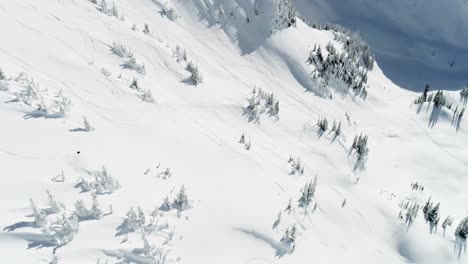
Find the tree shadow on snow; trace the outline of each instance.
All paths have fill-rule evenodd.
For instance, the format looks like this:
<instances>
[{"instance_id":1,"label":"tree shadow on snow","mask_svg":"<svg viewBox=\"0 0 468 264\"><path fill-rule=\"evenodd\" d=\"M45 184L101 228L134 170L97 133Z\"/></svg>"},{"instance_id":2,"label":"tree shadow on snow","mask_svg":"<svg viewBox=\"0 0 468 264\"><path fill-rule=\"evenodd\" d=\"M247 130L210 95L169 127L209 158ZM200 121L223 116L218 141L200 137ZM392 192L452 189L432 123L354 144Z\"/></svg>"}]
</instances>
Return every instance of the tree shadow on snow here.
<instances>
[{"instance_id":1,"label":"tree shadow on snow","mask_svg":"<svg viewBox=\"0 0 468 264\"><path fill-rule=\"evenodd\" d=\"M87 130L83 128L73 128L75 129L70 129L69 132L87 132Z\"/></svg>"},{"instance_id":2,"label":"tree shadow on snow","mask_svg":"<svg viewBox=\"0 0 468 264\"><path fill-rule=\"evenodd\" d=\"M16 237L27 241L28 243L27 249L38 249L48 247L57 247L57 245L49 240L45 236L41 234L25 233L16 233L12 234L7 234L12 237Z\"/></svg>"},{"instance_id":3,"label":"tree shadow on snow","mask_svg":"<svg viewBox=\"0 0 468 264\"><path fill-rule=\"evenodd\" d=\"M323 135L325 131L323 129L319 128L318 128L316 133L317 137L317 139L320 139Z\"/></svg>"},{"instance_id":4,"label":"tree shadow on snow","mask_svg":"<svg viewBox=\"0 0 468 264\"><path fill-rule=\"evenodd\" d=\"M24 114L23 118L27 120L27 119L36 118L47 118L45 119L51 118L55 119L56 118L60 118L64 117L64 115L60 113L54 114L49 114L43 111L39 110L33 110L35 111L28 112Z\"/></svg>"},{"instance_id":5,"label":"tree shadow on snow","mask_svg":"<svg viewBox=\"0 0 468 264\"><path fill-rule=\"evenodd\" d=\"M250 236L256 239L266 243L276 251L276 256L278 257L282 257L290 252L290 250L281 243L270 237L254 230L250 230L243 228L234 228L234 230Z\"/></svg>"},{"instance_id":6,"label":"tree shadow on snow","mask_svg":"<svg viewBox=\"0 0 468 264\"><path fill-rule=\"evenodd\" d=\"M11 225L4 228L3 231L11 232L16 230L16 229L29 227L34 228L36 228L36 225L34 221L22 221Z\"/></svg>"},{"instance_id":7,"label":"tree shadow on snow","mask_svg":"<svg viewBox=\"0 0 468 264\"><path fill-rule=\"evenodd\" d=\"M431 128L435 126L435 124L437 124L441 111L441 109L443 108L434 106L431 113L429 120L429 127Z\"/></svg>"}]
</instances>

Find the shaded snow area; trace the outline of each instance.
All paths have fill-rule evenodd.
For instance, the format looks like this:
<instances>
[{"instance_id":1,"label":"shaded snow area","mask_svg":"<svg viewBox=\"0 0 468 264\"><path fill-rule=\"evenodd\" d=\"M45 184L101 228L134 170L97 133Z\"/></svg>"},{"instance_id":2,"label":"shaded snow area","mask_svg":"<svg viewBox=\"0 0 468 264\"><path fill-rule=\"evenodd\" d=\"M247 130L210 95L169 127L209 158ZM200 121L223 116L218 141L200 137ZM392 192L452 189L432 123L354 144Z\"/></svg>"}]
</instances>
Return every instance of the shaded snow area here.
<instances>
[{"instance_id":1,"label":"shaded snow area","mask_svg":"<svg viewBox=\"0 0 468 264\"><path fill-rule=\"evenodd\" d=\"M388 46L371 39L370 47L360 35L337 26L312 25L316 1L296 3L297 13L291 1L212 0L161 1L157 0L69 0L2 0L0 5L0 170L2 177L0 188L1 263L168 263L224 263L228 264L307 263L468 263L466 240L468 233L468 128L465 111L468 89L444 91L435 84L416 92L396 86L379 68L380 59L388 67L388 59L380 55ZM450 79L452 75L444 70L426 71L423 67L433 67L420 59L412 69ZM443 38L455 46L467 41L465 36L446 34ZM408 27L408 38L416 42L424 40L417 28ZM454 69L461 71L466 52L461 46ZM403 65L388 76L405 79ZM407 57L418 46L410 45L401 56ZM460 33L467 25L454 23ZM299 19L305 11L310 21Z\"/></svg>"}]
</instances>

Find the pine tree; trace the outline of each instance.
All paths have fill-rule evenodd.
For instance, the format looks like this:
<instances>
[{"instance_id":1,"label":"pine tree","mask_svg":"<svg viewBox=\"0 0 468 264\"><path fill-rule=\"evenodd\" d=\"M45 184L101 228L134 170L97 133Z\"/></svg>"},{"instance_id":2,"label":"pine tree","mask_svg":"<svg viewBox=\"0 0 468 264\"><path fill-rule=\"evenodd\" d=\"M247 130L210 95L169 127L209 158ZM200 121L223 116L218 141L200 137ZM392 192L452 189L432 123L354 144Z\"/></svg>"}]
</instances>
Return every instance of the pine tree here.
<instances>
[{"instance_id":1,"label":"pine tree","mask_svg":"<svg viewBox=\"0 0 468 264\"><path fill-rule=\"evenodd\" d=\"M0 81L7 79L6 78L6 77L2 69L0 67Z\"/></svg>"},{"instance_id":2,"label":"pine tree","mask_svg":"<svg viewBox=\"0 0 468 264\"><path fill-rule=\"evenodd\" d=\"M455 234L456 238L465 241L468 236L468 217L465 217L460 223L456 229Z\"/></svg>"},{"instance_id":3,"label":"pine tree","mask_svg":"<svg viewBox=\"0 0 468 264\"><path fill-rule=\"evenodd\" d=\"M424 206L422 210L423 210L424 217L426 221L427 223L428 221L428 213L431 209L432 211L433 204L431 200L431 197L430 197Z\"/></svg>"},{"instance_id":4,"label":"pine tree","mask_svg":"<svg viewBox=\"0 0 468 264\"><path fill-rule=\"evenodd\" d=\"M426 102L427 100L427 98L430 86L429 88L429 84L426 84L425 88L422 95L422 102Z\"/></svg>"},{"instance_id":5,"label":"pine tree","mask_svg":"<svg viewBox=\"0 0 468 264\"><path fill-rule=\"evenodd\" d=\"M316 176L313 182L311 181L307 183L306 184L302 189L302 194L299 200L299 206L305 208L307 208L312 201L315 193L317 182L317 178Z\"/></svg>"},{"instance_id":6,"label":"pine tree","mask_svg":"<svg viewBox=\"0 0 468 264\"><path fill-rule=\"evenodd\" d=\"M184 185L183 184L173 203L173 207L180 211L186 210L190 208L190 202L186 194L186 190Z\"/></svg>"},{"instance_id":7,"label":"pine tree","mask_svg":"<svg viewBox=\"0 0 468 264\"><path fill-rule=\"evenodd\" d=\"M296 24L296 12L293 6L293 4L291 0L274 0L273 3L275 7L275 16L273 20L273 32L279 31L286 28L297 25Z\"/></svg>"}]
</instances>

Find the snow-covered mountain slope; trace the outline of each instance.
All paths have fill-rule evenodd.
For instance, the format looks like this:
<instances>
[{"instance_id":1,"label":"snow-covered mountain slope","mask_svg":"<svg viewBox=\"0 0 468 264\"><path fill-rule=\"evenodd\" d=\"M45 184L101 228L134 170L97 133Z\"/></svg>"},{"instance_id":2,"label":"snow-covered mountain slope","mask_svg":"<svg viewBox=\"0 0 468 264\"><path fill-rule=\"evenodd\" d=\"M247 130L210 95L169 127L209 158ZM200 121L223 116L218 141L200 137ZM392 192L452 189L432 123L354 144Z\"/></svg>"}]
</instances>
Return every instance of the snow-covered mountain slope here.
<instances>
[{"instance_id":1,"label":"snow-covered mountain slope","mask_svg":"<svg viewBox=\"0 0 468 264\"><path fill-rule=\"evenodd\" d=\"M368 41L376 55L380 65L387 76L400 86L415 91L422 91L427 83L442 89L458 90L465 86L468 80L468 50L466 44L468 40L468 2L464 0L445 1L431 0L410 0L406 1L394 0L383 1L361 0L342 1L338 0L294 0L303 15L314 21L324 23L338 23L361 32Z\"/></svg>"},{"instance_id":2,"label":"snow-covered mountain slope","mask_svg":"<svg viewBox=\"0 0 468 264\"><path fill-rule=\"evenodd\" d=\"M334 33L311 28L298 19L296 26L271 34L274 9L269 1L175 1L171 3L178 15L165 8L165 2L145 0L121 0L104 10L90 1L31 0L15 1L0 1L0 66L6 78L0 82L0 171L3 177L0 192L1 259L6 263L49 263L56 255L62 263L148 263L345 263L468 263L461 241L454 236L456 227L467 216L468 128L465 121L452 113L456 105L462 108L458 92L444 92L454 108L435 107L433 103L411 104L420 95L400 88L387 79L377 64L368 73L368 87L365 99L351 91L319 86L311 76L314 67L307 62L310 52L319 45L324 49L329 42L342 52L344 46L335 40ZM422 207L429 197L436 203L440 202L440 224L432 233L420 211L409 228L402 217L417 204ZM359 160L352 147L354 137L368 135L368 155ZM316 125L320 118L327 118L330 127L324 133ZM442 222L449 215L455 218L444 234ZM247 108L255 86L255 110ZM340 124L340 133L331 131L333 120ZM306 198L300 193L304 186L309 186ZM274 93L273 105L267 103L271 97L265 93ZM93 193L98 204L92 207ZM53 197L48 202L47 189Z\"/></svg>"}]
</instances>

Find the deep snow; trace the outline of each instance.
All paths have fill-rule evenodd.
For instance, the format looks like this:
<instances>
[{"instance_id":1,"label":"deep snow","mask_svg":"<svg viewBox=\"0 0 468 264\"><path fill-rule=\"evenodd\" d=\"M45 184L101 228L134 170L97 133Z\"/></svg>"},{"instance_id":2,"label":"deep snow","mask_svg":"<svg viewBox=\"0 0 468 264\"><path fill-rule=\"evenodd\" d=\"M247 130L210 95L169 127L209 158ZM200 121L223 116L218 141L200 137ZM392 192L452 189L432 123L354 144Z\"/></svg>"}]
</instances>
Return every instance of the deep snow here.
<instances>
[{"instance_id":1,"label":"deep snow","mask_svg":"<svg viewBox=\"0 0 468 264\"><path fill-rule=\"evenodd\" d=\"M118 255L130 263L148 263L130 250L144 247L139 231L130 234L126 243L117 229L132 206L141 208L147 215L162 204L165 197L173 198L184 184L192 207L179 215L173 210L159 218L171 228L148 236L148 240L158 246L171 237L163 248L172 250L166 263L370 263L468 263L467 255L454 252L454 229L467 213L468 139L466 121L454 126L450 112L444 110L436 117L432 105L410 106L418 94L400 88L388 80L377 65L369 74L369 86L367 100L333 91L333 99L323 98L310 78L311 66L305 62L314 44L325 45L334 39L331 32L312 29L299 20L297 26L269 36L272 10L267 1L213 1L225 10L226 18L216 25L215 6L207 7L211 2L198 0L171 2L181 17L174 22L159 14L165 3L154 0L116 0L119 12L124 14L124 21L98 11L95 5L87 1L34 0L14 1L0 0L0 66L8 78L9 90L0 92L0 163L3 180L0 191L1 228L23 221L30 221L29 197L42 208L47 208L47 189L72 212L76 200L82 199L91 206L91 194L74 187L80 176L88 180L104 165L112 176L118 179L121 189L97 197L105 213L111 204L113 213L98 220L80 222L79 231L70 243L56 250L62 263L96 263L97 259L116 264ZM37 228L25 227L0 233L1 257L4 263L46 263L52 259L52 251ZM59 90L72 101L67 117L45 116L34 107L15 101L15 92L24 89L24 84L14 78L24 71L43 89L44 104L51 104ZM432 235L420 212L410 230L398 217L400 202L409 199L423 205L429 197L441 204L441 222L448 214L455 217L454 226L448 228L444 238L440 229ZM279 118L262 114L258 122L250 122L243 110L254 86L274 93L280 102ZM301 188L317 175L318 182L315 200L318 209L305 215L297 205ZM121 67L125 60L110 51L113 42L120 42L132 50L137 63L144 64L146 75ZM369 156L363 169L356 169L356 156L349 152L354 136L362 133L369 136ZM196 87L185 80L191 75L174 55L177 45L197 64L204 80ZM336 137L331 133L319 134L315 123L322 117L342 122L342 136ZM298 236L293 253L280 242L284 229L296 224ZM156 104L142 101L142 92L129 88L134 77L138 78L139 86L152 91ZM290 157L300 157L304 166L304 175L291 175ZM295 210L285 214L276 229L271 229L279 211L284 210L291 198ZM82 131L84 115L96 130L90 132ZM425 187L424 191L411 191L410 184L417 181ZM249 150L238 142L242 134L252 143ZM458 92L447 92L448 96L460 106ZM170 167L172 175L165 180L159 173ZM50 181L63 170L65 182ZM144 23L148 24L150 34L143 34ZM258 16L254 14L255 7L261 11Z\"/></svg>"}]
</instances>

